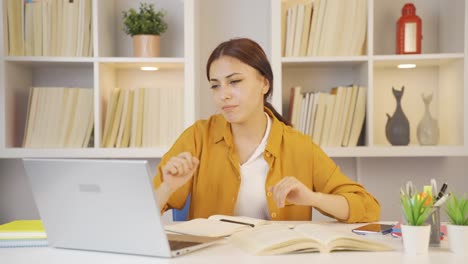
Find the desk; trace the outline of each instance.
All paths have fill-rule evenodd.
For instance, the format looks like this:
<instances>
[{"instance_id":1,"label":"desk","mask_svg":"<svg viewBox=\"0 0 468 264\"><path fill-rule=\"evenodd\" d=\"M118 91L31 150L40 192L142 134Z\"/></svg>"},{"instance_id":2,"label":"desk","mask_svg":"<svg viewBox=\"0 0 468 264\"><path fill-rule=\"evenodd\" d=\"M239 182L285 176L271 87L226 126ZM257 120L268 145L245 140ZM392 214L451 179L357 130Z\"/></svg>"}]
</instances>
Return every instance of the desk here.
<instances>
[{"instance_id":1,"label":"desk","mask_svg":"<svg viewBox=\"0 0 468 264\"><path fill-rule=\"evenodd\" d=\"M389 235L382 236L377 235L376 239L390 243L397 250L388 252L336 252L325 254L316 253L281 255L279 256L253 256L246 253L235 247L226 241L220 244L209 247L186 255L170 259L98 252L50 248L0 248L0 263L5 264L24 264L28 263L43 264L64 264L104 263L121 264L125 263L146 264L170 263L179 264L187 263L193 264L244 264L249 263L282 264L305 263L311 264L316 263L344 263L348 264L359 263L371 263L386 264L403 263L414 264L418 263L451 264L467 263L467 256L457 255L449 251L447 241L442 241L440 248L430 248L428 255L408 255L403 253L401 238L394 238ZM335 224L329 224L338 230L349 230L360 225Z\"/></svg>"}]
</instances>

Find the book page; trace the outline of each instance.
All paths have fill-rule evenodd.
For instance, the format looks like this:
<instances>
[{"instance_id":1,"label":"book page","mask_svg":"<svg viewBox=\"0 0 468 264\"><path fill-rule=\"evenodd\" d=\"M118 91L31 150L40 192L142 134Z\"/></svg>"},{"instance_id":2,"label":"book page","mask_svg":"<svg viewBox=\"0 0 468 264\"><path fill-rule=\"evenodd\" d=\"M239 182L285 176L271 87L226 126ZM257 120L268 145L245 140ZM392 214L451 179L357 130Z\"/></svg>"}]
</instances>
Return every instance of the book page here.
<instances>
[{"instance_id":1,"label":"book page","mask_svg":"<svg viewBox=\"0 0 468 264\"><path fill-rule=\"evenodd\" d=\"M350 250L373 251L384 251L393 249L389 245L368 239L362 236L351 233L337 231L329 229L322 225L316 224L303 224L295 226L295 230L303 234L316 240L320 243L324 245L322 252L327 252L335 250Z\"/></svg>"},{"instance_id":2,"label":"book page","mask_svg":"<svg viewBox=\"0 0 468 264\"><path fill-rule=\"evenodd\" d=\"M270 225L265 225L257 227L256 228L240 232L232 235L229 239L236 246L254 255L271 255L294 252L298 251L302 252L307 251L318 251L320 247L319 243L311 238L305 236L299 232L289 228L287 225L277 224L272 224Z\"/></svg>"},{"instance_id":3,"label":"book page","mask_svg":"<svg viewBox=\"0 0 468 264\"><path fill-rule=\"evenodd\" d=\"M193 235L199 236L218 237L222 237L231 235L234 233L247 229L251 229L252 227L245 225L238 224L220 221L212 219L198 218L192 220L171 225L165 226L165 230L177 233Z\"/></svg>"}]
</instances>

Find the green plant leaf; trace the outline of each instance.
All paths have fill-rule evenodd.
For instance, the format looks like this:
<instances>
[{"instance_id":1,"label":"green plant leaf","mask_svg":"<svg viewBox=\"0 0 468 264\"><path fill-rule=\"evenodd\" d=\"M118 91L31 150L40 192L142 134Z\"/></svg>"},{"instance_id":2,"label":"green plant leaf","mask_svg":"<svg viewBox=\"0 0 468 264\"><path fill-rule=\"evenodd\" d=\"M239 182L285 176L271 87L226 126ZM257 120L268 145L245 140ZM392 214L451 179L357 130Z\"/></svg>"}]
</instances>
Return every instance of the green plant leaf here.
<instances>
[{"instance_id":1,"label":"green plant leaf","mask_svg":"<svg viewBox=\"0 0 468 264\"><path fill-rule=\"evenodd\" d=\"M416 194L410 197L402 192L401 191L400 200L404 217L408 224L409 225L417 226L418 225L423 225L432 212L432 208L429 204L425 205L429 198L429 196L426 196L422 199L421 196Z\"/></svg>"},{"instance_id":2,"label":"green plant leaf","mask_svg":"<svg viewBox=\"0 0 468 264\"><path fill-rule=\"evenodd\" d=\"M165 32L168 28L168 24L164 21L165 11L161 10L156 12L153 4L141 3L138 12L133 8L131 8L127 11L122 11L124 27L123 31L132 36L142 34L159 35Z\"/></svg>"},{"instance_id":3,"label":"green plant leaf","mask_svg":"<svg viewBox=\"0 0 468 264\"><path fill-rule=\"evenodd\" d=\"M446 201L445 211L450 220L451 224L456 225L468 225L468 199L465 197L458 197L455 194L451 193L451 198L450 196L447 202Z\"/></svg>"}]
</instances>

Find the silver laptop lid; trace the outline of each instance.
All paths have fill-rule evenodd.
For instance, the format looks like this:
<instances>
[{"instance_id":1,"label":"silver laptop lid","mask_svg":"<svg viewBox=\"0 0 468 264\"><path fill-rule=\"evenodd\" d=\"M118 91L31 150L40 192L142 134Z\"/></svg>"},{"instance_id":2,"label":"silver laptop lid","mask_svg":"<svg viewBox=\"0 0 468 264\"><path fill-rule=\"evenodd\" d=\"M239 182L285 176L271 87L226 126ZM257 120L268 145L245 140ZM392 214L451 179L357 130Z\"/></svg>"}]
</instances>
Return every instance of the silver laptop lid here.
<instances>
[{"instance_id":1,"label":"silver laptop lid","mask_svg":"<svg viewBox=\"0 0 468 264\"><path fill-rule=\"evenodd\" d=\"M160 214L153 191L151 180L151 175L147 161L139 160L102 160L80 159L23 159L24 165L40 215L47 233L49 244L54 247L68 248L125 253L154 256L170 257L171 253L165 232L161 223Z\"/></svg>"}]
</instances>

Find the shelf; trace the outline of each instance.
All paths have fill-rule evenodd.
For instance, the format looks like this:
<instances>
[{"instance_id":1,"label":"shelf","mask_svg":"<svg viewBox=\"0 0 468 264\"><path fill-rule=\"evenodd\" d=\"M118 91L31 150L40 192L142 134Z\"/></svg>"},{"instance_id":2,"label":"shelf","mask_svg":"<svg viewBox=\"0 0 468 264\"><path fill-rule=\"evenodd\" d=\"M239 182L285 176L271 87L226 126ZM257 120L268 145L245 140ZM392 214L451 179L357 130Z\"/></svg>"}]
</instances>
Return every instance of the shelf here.
<instances>
[{"instance_id":1,"label":"shelf","mask_svg":"<svg viewBox=\"0 0 468 264\"><path fill-rule=\"evenodd\" d=\"M456 60L460 60L464 59L464 53L451 53L449 54L429 54L407 55L382 55L373 57L374 61L374 66L377 68L395 67L399 64L406 63L413 63L419 66L427 67L430 66L440 66L445 64Z\"/></svg>"},{"instance_id":2,"label":"shelf","mask_svg":"<svg viewBox=\"0 0 468 264\"><path fill-rule=\"evenodd\" d=\"M352 65L356 65L364 63L368 61L368 56L341 56L339 57L284 57L281 59L283 66L287 66L300 67L304 66L307 67L317 64L321 67L329 65L333 66L340 65L347 66Z\"/></svg>"},{"instance_id":3,"label":"shelf","mask_svg":"<svg viewBox=\"0 0 468 264\"><path fill-rule=\"evenodd\" d=\"M184 58L137 58L133 57L127 58L123 58L108 57L104 58L99 58L97 61L102 64L108 66L114 69L122 70L131 69L138 69L144 66L149 66L156 67L161 70L183 70L185 61Z\"/></svg>"},{"instance_id":4,"label":"shelf","mask_svg":"<svg viewBox=\"0 0 468 264\"><path fill-rule=\"evenodd\" d=\"M375 146L373 147L365 147L333 148L322 148L330 157L340 158L359 157L430 157L461 156L468 156L468 149L464 147L454 146L383 146L381 147Z\"/></svg>"},{"instance_id":5,"label":"shelf","mask_svg":"<svg viewBox=\"0 0 468 264\"><path fill-rule=\"evenodd\" d=\"M96 61L94 57L58 57L50 56L52 57L32 56L7 56L6 58L5 56L5 61L16 62L67 62L87 62L87 63Z\"/></svg>"},{"instance_id":6,"label":"shelf","mask_svg":"<svg viewBox=\"0 0 468 264\"><path fill-rule=\"evenodd\" d=\"M164 64L162 63L175 64L184 64L185 60L183 57L173 57L175 58L169 57L102 57L97 59L98 62L107 63L159 63Z\"/></svg>"},{"instance_id":7,"label":"shelf","mask_svg":"<svg viewBox=\"0 0 468 264\"><path fill-rule=\"evenodd\" d=\"M73 149L69 148L59 149L50 149L16 148L7 148L0 152L0 158L61 158L65 157L70 158L161 158L168 150L168 148L95 148Z\"/></svg>"},{"instance_id":8,"label":"shelf","mask_svg":"<svg viewBox=\"0 0 468 264\"><path fill-rule=\"evenodd\" d=\"M0 158L59 158L63 157L72 158L161 158L168 150L167 146L159 148L97 148L75 149L43 149L7 148L0 152ZM388 147L382 146L366 147L362 147L334 148L328 147L322 148L331 158L347 158L388 157L431 157L468 156L468 148L456 146L396 146Z\"/></svg>"}]
</instances>

